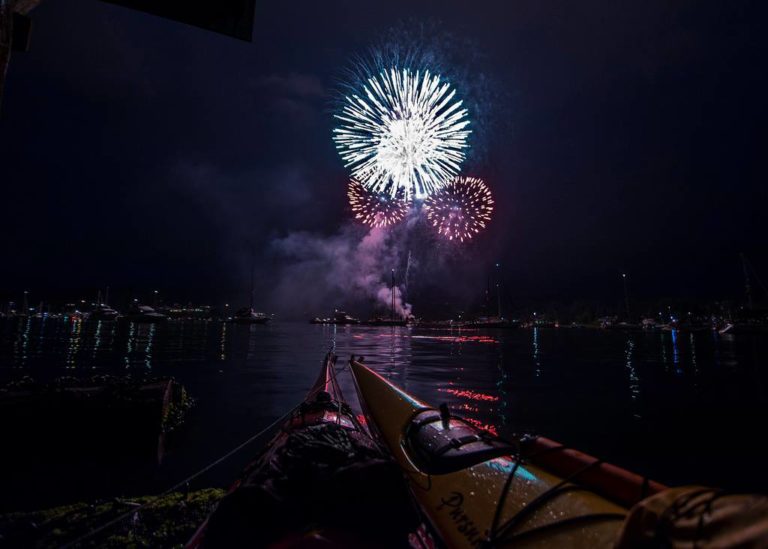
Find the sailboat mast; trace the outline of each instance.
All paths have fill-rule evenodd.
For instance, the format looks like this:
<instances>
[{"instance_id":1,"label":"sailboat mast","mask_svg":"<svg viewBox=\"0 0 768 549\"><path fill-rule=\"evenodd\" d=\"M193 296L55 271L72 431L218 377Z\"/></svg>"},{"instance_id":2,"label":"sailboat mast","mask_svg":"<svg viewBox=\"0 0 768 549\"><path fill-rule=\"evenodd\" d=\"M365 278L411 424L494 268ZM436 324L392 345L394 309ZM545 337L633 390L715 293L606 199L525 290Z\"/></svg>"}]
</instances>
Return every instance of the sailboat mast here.
<instances>
[{"instance_id":1,"label":"sailboat mast","mask_svg":"<svg viewBox=\"0 0 768 549\"><path fill-rule=\"evenodd\" d=\"M630 316L630 306L628 288L628 282L626 273L622 273L623 287L624 293L625 307L627 318L628 320Z\"/></svg>"},{"instance_id":2,"label":"sailboat mast","mask_svg":"<svg viewBox=\"0 0 768 549\"><path fill-rule=\"evenodd\" d=\"M748 308L751 310L753 309L753 301L751 288L750 283L748 267L746 258L743 253L740 253L740 257L742 264L743 271L745 279L745 290L747 301Z\"/></svg>"},{"instance_id":3,"label":"sailboat mast","mask_svg":"<svg viewBox=\"0 0 768 549\"><path fill-rule=\"evenodd\" d=\"M255 256L252 252L252 260L250 278L250 304L249 306L251 311L253 310L254 302L254 280L255 260Z\"/></svg>"},{"instance_id":4,"label":"sailboat mast","mask_svg":"<svg viewBox=\"0 0 768 549\"><path fill-rule=\"evenodd\" d=\"M491 316L491 275L492 274L488 273L487 278L487 285L485 291L485 313L487 316Z\"/></svg>"},{"instance_id":5,"label":"sailboat mast","mask_svg":"<svg viewBox=\"0 0 768 549\"><path fill-rule=\"evenodd\" d=\"M502 318L501 299L501 283L502 279L501 268L501 263L496 263L497 273L497 281L496 285L497 299L497 316L500 320Z\"/></svg>"},{"instance_id":6,"label":"sailboat mast","mask_svg":"<svg viewBox=\"0 0 768 549\"><path fill-rule=\"evenodd\" d=\"M394 320L395 316L395 287L394 268L391 271L391 319Z\"/></svg>"}]
</instances>

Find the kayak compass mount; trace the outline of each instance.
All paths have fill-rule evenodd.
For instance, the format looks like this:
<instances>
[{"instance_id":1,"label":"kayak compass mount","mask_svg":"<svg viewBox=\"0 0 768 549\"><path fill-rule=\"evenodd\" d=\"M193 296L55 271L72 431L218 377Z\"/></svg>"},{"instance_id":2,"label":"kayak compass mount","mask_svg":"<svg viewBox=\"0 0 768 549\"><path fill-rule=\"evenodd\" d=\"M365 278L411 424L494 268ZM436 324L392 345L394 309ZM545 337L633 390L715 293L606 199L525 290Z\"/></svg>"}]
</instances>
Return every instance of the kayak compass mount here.
<instances>
[{"instance_id":1,"label":"kayak compass mount","mask_svg":"<svg viewBox=\"0 0 768 549\"><path fill-rule=\"evenodd\" d=\"M452 415L447 404L443 402L437 410L430 408L422 408L416 411L407 425L405 432L404 448L413 461L427 474L443 474L463 469L482 462L509 454L514 451L514 446L483 431L479 431L463 418Z\"/></svg>"},{"instance_id":2,"label":"kayak compass mount","mask_svg":"<svg viewBox=\"0 0 768 549\"><path fill-rule=\"evenodd\" d=\"M439 408L440 412L441 420L444 431L445 430L449 429L450 417L451 419L450 411L446 403L442 403Z\"/></svg>"}]
</instances>

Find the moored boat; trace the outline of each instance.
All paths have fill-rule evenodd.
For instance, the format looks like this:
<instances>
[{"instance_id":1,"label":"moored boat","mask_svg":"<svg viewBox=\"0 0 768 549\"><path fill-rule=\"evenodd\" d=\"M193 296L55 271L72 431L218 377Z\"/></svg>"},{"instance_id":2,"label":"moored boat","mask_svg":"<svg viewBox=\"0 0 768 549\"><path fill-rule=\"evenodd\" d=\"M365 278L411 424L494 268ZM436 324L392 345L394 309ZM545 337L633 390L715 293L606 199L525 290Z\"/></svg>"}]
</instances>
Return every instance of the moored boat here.
<instances>
[{"instance_id":1,"label":"moored boat","mask_svg":"<svg viewBox=\"0 0 768 549\"><path fill-rule=\"evenodd\" d=\"M87 319L97 321L107 321L116 320L119 316L119 312L108 305L102 303L96 306L91 312L87 314Z\"/></svg>"},{"instance_id":2,"label":"moored boat","mask_svg":"<svg viewBox=\"0 0 768 549\"><path fill-rule=\"evenodd\" d=\"M392 318L386 318L379 317L368 320L365 325L372 326L406 326L408 323L406 319Z\"/></svg>"},{"instance_id":3,"label":"moored boat","mask_svg":"<svg viewBox=\"0 0 768 549\"><path fill-rule=\"evenodd\" d=\"M512 320L500 317L482 317L466 323L465 322L465 327L481 328L497 328L512 329L520 327L520 321Z\"/></svg>"},{"instance_id":4,"label":"moored boat","mask_svg":"<svg viewBox=\"0 0 768 549\"><path fill-rule=\"evenodd\" d=\"M355 318L343 311L337 309L334 312L333 316L325 318L314 317L308 322L311 324L324 324L349 325L360 324L360 319Z\"/></svg>"},{"instance_id":5,"label":"moored boat","mask_svg":"<svg viewBox=\"0 0 768 549\"><path fill-rule=\"evenodd\" d=\"M119 318L130 322L145 323L154 323L163 322L167 320L166 316L156 311L152 307L135 303L129 308L128 312Z\"/></svg>"},{"instance_id":6,"label":"moored boat","mask_svg":"<svg viewBox=\"0 0 768 549\"><path fill-rule=\"evenodd\" d=\"M250 281L249 306L240 309L228 320L238 324L266 324L271 320L271 316L265 313L255 311L254 306L254 294L255 288L254 283L255 257L252 257L251 272Z\"/></svg>"},{"instance_id":7,"label":"moored boat","mask_svg":"<svg viewBox=\"0 0 768 549\"><path fill-rule=\"evenodd\" d=\"M231 319L231 322L243 324L265 324L272 320L270 316L264 313L255 311L250 307L248 308L242 308L235 313Z\"/></svg>"},{"instance_id":8,"label":"moored boat","mask_svg":"<svg viewBox=\"0 0 768 549\"><path fill-rule=\"evenodd\" d=\"M332 324L346 325L351 324L359 324L360 320L348 314L344 311L336 310L331 320Z\"/></svg>"}]
</instances>

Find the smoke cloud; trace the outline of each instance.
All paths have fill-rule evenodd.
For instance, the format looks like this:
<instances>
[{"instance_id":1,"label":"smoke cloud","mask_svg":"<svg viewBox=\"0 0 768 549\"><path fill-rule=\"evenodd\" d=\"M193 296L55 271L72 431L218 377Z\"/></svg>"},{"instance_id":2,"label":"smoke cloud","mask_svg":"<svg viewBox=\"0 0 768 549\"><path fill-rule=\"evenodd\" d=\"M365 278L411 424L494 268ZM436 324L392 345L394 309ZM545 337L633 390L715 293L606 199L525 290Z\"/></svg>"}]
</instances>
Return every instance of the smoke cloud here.
<instances>
[{"instance_id":1,"label":"smoke cloud","mask_svg":"<svg viewBox=\"0 0 768 549\"><path fill-rule=\"evenodd\" d=\"M404 317L412 314L412 306L403 299L404 272L400 272L407 253L403 232L386 228L365 229L352 225L345 225L335 234L328 236L305 232L295 232L272 241L271 251L280 266L274 293L274 309L291 316L324 316L330 309L339 308L354 310L367 309L367 313L388 314L391 306L392 292L390 285L391 270L396 269L395 312Z\"/></svg>"}]
</instances>

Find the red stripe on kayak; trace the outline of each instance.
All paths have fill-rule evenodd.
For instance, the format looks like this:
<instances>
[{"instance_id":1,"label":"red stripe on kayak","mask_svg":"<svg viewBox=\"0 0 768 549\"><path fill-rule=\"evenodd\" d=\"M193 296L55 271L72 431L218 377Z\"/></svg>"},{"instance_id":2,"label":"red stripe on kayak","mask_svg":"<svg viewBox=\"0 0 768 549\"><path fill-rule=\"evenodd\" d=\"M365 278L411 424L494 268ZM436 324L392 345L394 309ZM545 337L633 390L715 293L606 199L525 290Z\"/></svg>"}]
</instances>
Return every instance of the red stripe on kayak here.
<instances>
[{"instance_id":1,"label":"red stripe on kayak","mask_svg":"<svg viewBox=\"0 0 768 549\"><path fill-rule=\"evenodd\" d=\"M644 498L667 489L667 486L609 463L595 464L600 461L595 457L571 448L566 448L561 444L545 437L537 437L528 443L527 449L530 461L563 478L567 478L583 470L574 481L609 499L626 506L631 507Z\"/></svg>"}]
</instances>

